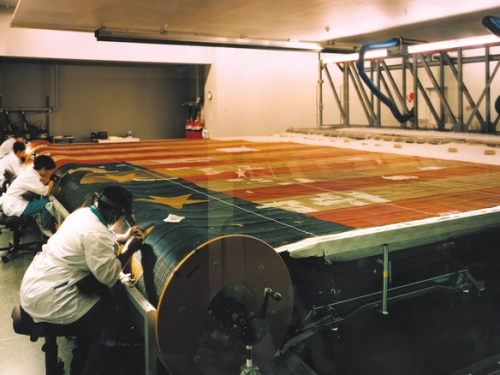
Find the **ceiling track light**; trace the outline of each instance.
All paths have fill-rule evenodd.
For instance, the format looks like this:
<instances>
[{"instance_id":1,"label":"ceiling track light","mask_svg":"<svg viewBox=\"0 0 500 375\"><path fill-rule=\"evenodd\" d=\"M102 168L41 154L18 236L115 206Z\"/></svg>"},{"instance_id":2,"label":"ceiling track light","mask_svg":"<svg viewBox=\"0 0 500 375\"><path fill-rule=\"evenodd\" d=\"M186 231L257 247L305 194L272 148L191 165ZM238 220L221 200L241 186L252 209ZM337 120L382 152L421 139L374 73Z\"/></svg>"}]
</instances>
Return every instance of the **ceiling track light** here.
<instances>
[{"instance_id":1,"label":"ceiling track light","mask_svg":"<svg viewBox=\"0 0 500 375\"><path fill-rule=\"evenodd\" d=\"M467 38L461 39L430 43L413 45L408 47L408 53L412 54L417 53L434 52L460 48L477 48L492 44L500 44L500 38L494 35L486 35L484 36Z\"/></svg>"},{"instance_id":2,"label":"ceiling track light","mask_svg":"<svg viewBox=\"0 0 500 375\"><path fill-rule=\"evenodd\" d=\"M184 34L177 34L170 32L144 33L113 31L102 28L94 32L97 41L120 42L159 44L184 45L215 47L223 47L278 50L301 51L321 52L325 51L325 47L318 43L295 41L285 41L265 40L241 38L232 38L208 36Z\"/></svg>"}]
</instances>

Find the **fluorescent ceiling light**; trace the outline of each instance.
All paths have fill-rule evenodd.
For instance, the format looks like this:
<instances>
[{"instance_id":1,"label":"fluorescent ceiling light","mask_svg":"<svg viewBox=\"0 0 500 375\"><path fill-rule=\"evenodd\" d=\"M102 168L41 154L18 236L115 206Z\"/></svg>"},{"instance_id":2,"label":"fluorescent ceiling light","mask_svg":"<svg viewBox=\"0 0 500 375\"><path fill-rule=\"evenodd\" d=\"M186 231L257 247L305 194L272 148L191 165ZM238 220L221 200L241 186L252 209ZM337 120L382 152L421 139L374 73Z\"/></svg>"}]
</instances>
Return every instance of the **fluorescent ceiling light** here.
<instances>
[{"instance_id":1,"label":"fluorescent ceiling light","mask_svg":"<svg viewBox=\"0 0 500 375\"><path fill-rule=\"evenodd\" d=\"M103 28L95 31L95 36L98 41L125 42L140 43L191 45L218 47L248 48L259 49L289 50L302 51L309 51L320 52L325 48L320 44L311 42L288 41L265 40L241 38L226 38L210 36L173 33L169 32L165 33L150 33L130 32L112 31Z\"/></svg>"},{"instance_id":2,"label":"fluorescent ceiling light","mask_svg":"<svg viewBox=\"0 0 500 375\"><path fill-rule=\"evenodd\" d=\"M348 54L330 57L322 59L323 64L336 63L341 63L345 62L358 61L359 57L359 53L351 53L353 54ZM373 59L387 57L388 54L387 49L381 49L377 50L373 50L365 52L365 59Z\"/></svg>"},{"instance_id":3,"label":"fluorescent ceiling light","mask_svg":"<svg viewBox=\"0 0 500 375\"><path fill-rule=\"evenodd\" d=\"M409 54L426 52L446 50L451 49L467 47L480 46L497 43L500 43L500 38L494 35L484 35L486 36L468 38L453 40L431 43L424 44L414 45L408 47L408 52Z\"/></svg>"}]
</instances>

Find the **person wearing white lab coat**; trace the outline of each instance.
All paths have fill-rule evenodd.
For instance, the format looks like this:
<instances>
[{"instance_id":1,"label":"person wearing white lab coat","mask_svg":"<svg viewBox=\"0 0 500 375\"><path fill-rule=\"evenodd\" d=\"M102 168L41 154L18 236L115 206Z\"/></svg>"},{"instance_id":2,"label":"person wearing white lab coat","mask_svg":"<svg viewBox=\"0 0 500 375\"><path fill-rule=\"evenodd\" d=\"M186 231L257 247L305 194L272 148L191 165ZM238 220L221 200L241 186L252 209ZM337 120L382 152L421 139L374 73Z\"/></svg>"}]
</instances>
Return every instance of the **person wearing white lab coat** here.
<instances>
[{"instance_id":1,"label":"person wearing white lab coat","mask_svg":"<svg viewBox=\"0 0 500 375\"><path fill-rule=\"evenodd\" d=\"M13 148L14 143L17 142L24 143L25 139L20 133L16 133L14 137L6 139L6 140L1 143L0 148L0 159L3 158L11 152Z\"/></svg>"},{"instance_id":2,"label":"person wearing white lab coat","mask_svg":"<svg viewBox=\"0 0 500 375\"><path fill-rule=\"evenodd\" d=\"M91 343L82 374L114 374L119 367L126 375L131 370L129 349L133 344L128 341L133 330L131 322L125 316L117 312L116 303L108 292L97 294L88 286L103 285L111 288L117 281L123 268L134 253L140 249L142 242L142 231L137 227L130 227L126 233L119 237L108 228L114 224L121 224L126 221L132 221L133 197L127 190L119 186L107 186L101 194L95 194L91 207L79 208L69 215L35 257L25 274L21 284L21 307L37 322L47 322L73 326L83 334L77 338ZM80 352L72 361L72 374L76 373L76 368L82 364L82 356ZM127 241L118 256L119 244L118 240ZM136 353L142 351L138 348L133 348Z\"/></svg>"},{"instance_id":3,"label":"person wearing white lab coat","mask_svg":"<svg viewBox=\"0 0 500 375\"><path fill-rule=\"evenodd\" d=\"M33 161L33 166L26 169L14 180L2 197L2 209L5 215L10 216L28 216L35 217L40 214L41 219L42 231L48 236L52 236L54 229L54 218L46 206L49 202L47 197L51 194L54 184L53 178L45 184L42 180L56 167L54 160L50 156L44 155L40 155ZM25 198L27 193L35 194L44 198L29 200Z\"/></svg>"},{"instance_id":4,"label":"person wearing white lab coat","mask_svg":"<svg viewBox=\"0 0 500 375\"><path fill-rule=\"evenodd\" d=\"M15 142L13 145L13 150L8 154L0 160L0 185L3 185L4 180L6 179L5 175L6 171L9 175L10 184L17 176L21 174L22 170L22 160L26 155L26 147L24 143L20 142Z\"/></svg>"}]
</instances>

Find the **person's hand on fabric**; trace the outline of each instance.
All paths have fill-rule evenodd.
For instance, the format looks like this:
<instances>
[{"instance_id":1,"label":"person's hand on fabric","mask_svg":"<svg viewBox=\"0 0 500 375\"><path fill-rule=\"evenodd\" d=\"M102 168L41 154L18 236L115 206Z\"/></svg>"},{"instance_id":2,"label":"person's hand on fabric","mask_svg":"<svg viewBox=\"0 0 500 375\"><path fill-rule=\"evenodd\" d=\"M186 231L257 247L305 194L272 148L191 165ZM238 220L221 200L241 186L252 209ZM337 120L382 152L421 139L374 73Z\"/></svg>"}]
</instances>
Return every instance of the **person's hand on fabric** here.
<instances>
[{"instance_id":1,"label":"person's hand on fabric","mask_svg":"<svg viewBox=\"0 0 500 375\"><path fill-rule=\"evenodd\" d=\"M54 181L55 184L60 178L60 176L55 173L51 173L53 174L50 177L50 181Z\"/></svg>"},{"instance_id":2,"label":"person's hand on fabric","mask_svg":"<svg viewBox=\"0 0 500 375\"><path fill-rule=\"evenodd\" d=\"M125 233L119 234L115 232L117 239L120 244L122 244L129 240L132 237L142 237L143 233L142 229L138 226L134 226L129 228L128 229Z\"/></svg>"},{"instance_id":3,"label":"person's hand on fabric","mask_svg":"<svg viewBox=\"0 0 500 375\"><path fill-rule=\"evenodd\" d=\"M132 237L141 237L142 239L143 233L142 229L138 226L134 226L129 229L129 238Z\"/></svg>"},{"instance_id":4,"label":"person's hand on fabric","mask_svg":"<svg viewBox=\"0 0 500 375\"><path fill-rule=\"evenodd\" d=\"M124 268L134 253L141 249L142 246L143 236L142 230L139 228L133 236L132 234L121 250L120 254L117 256L119 260Z\"/></svg>"}]
</instances>

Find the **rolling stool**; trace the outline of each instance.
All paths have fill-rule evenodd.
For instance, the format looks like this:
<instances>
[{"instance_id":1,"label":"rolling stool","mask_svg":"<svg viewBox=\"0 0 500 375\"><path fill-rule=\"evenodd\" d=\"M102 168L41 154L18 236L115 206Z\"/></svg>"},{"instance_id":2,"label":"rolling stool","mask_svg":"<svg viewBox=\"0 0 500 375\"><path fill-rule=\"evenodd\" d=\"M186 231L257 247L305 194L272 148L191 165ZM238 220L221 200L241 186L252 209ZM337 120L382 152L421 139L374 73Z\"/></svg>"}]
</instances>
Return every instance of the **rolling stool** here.
<instances>
[{"instance_id":1,"label":"rolling stool","mask_svg":"<svg viewBox=\"0 0 500 375\"><path fill-rule=\"evenodd\" d=\"M35 323L30 315L24 311L20 305L16 305L12 311L13 327L15 332L19 334L30 336L30 341L35 342L41 337L45 337L45 343L42 347L42 351L45 352L45 363L46 375L61 375L64 371L64 363L58 356L58 352L57 337L66 337L77 336L78 332L75 328L68 326L42 322L43 323Z\"/></svg>"},{"instance_id":2,"label":"rolling stool","mask_svg":"<svg viewBox=\"0 0 500 375\"><path fill-rule=\"evenodd\" d=\"M1 212L0 213L0 225L3 225L6 229L10 229L13 233L13 242L9 243L9 246L1 248L0 247L0 251L7 250L6 254L2 255L2 262L6 263L9 261L8 256L12 253L22 250L21 245L23 248L30 246L43 243L43 241L38 241L20 244L20 233L21 227L29 223L32 219L27 216L8 216Z\"/></svg>"}]
</instances>

